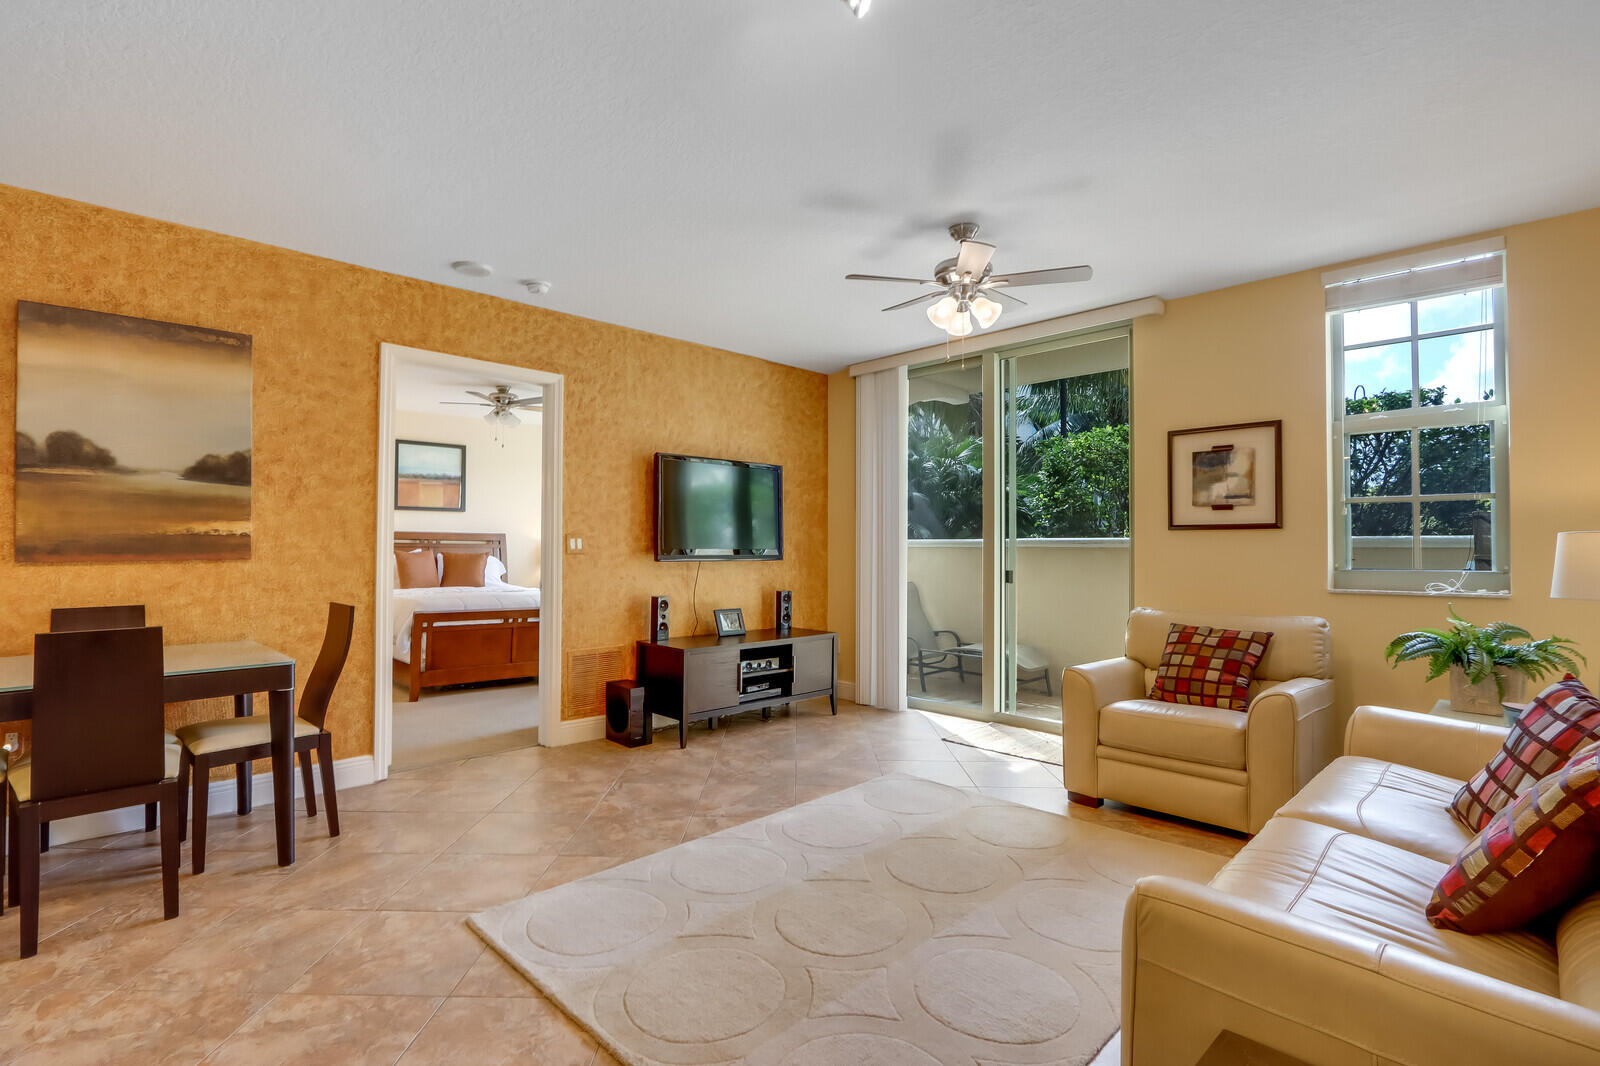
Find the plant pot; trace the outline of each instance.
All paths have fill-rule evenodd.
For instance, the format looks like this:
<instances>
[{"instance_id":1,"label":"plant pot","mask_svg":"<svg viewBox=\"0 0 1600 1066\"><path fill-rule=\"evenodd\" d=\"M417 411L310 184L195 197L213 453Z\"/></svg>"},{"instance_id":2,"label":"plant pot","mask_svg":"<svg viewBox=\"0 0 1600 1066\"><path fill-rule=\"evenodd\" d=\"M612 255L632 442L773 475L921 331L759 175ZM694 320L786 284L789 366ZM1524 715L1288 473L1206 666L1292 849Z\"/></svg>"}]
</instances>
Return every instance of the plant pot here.
<instances>
[{"instance_id":1,"label":"plant pot","mask_svg":"<svg viewBox=\"0 0 1600 1066\"><path fill-rule=\"evenodd\" d=\"M1502 701L1520 702L1524 694L1526 677L1519 673L1497 670L1495 675L1476 684L1469 683L1464 668L1453 665L1449 670L1451 707L1454 711L1481 715L1487 718L1500 719L1503 714ZM1496 678L1501 682L1497 687Z\"/></svg>"}]
</instances>

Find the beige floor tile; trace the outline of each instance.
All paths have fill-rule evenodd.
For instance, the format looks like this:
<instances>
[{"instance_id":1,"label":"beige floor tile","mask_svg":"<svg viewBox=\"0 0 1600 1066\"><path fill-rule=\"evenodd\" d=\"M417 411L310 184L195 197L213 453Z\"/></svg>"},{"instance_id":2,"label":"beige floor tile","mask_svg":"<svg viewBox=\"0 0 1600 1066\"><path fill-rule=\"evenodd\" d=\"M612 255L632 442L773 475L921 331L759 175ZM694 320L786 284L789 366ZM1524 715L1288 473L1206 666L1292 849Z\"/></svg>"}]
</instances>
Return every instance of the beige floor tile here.
<instances>
[{"instance_id":1,"label":"beige floor tile","mask_svg":"<svg viewBox=\"0 0 1600 1066\"><path fill-rule=\"evenodd\" d=\"M549 1001L537 996L525 998L455 998L446 1001L418 1035L400 1061L403 1066L451 1066L466 1062L478 1066L509 1066L536 1063L540 1066L590 1066L598 1045Z\"/></svg>"},{"instance_id":2,"label":"beige floor tile","mask_svg":"<svg viewBox=\"0 0 1600 1066\"><path fill-rule=\"evenodd\" d=\"M773 766L765 771L714 773L705 786L696 807L696 813L701 815L734 814L770 810L791 805L795 802L796 774L792 763L787 766Z\"/></svg>"},{"instance_id":3,"label":"beige floor tile","mask_svg":"<svg viewBox=\"0 0 1600 1066\"><path fill-rule=\"evenodd\" d=\"M1009 759L1001 762L992 761L966 762L961 764L972 781L981 787L1029 787L1052 788L1065 792L1060 769L1029 760Z\"/></svg>"},{"instance_id":4,"label":"beige floor tile","mask_svg":"<svg viewBox=\"0 0 1600 1066\"><path fill-rule=\"evenodd\" d=\"M609 869L630 860L620 856L596 855L562 855L553 860L535 887L535 891L541 891Z\"/></svg>"},{"instance_id":5,"label":"beige floor tile","mask_svg":"<svg viewBox=\"0 0 1600 1066\"><path fill-rule=\"evenodd\" d=\"M598 812L587 820L559 850L563 856L594 855L615 856L629 859L663 850L682 842L690 814L657 817L640 814Z\"/></svg>"},{"instance_id":6,"label":"beige floor tile","mask_svg":"<svg viewBox=\"0 0 1600 1066\"><path fill-rule=\"evenodd\" d=\"M424 812L474 812L485 813L493 809L520 787L516 782L503 780L456 780L451 778L427 783L405 796L395 798L385 810Z\"/></svg>"},{"instance_id":7,"label":"beige floor tile","mask_svg":"<svg viewBox=\"0 0 1600 1066\"><path fill-rule=\"evenodd\" d=\"M503 997L522 998L535 996L537 992L532 984L516 970L494 949L486 947L452 992L452 998L469 997Z\"/></svg>"},{"instance_id":8,"label":"beige floor tile","mask_svg":"<svg viewBox=\"0 0 1600 1066\"><path fill-rule=\"evenodd\" d=\"M436 854L447 849L477 824L484 816L474 812L415 811L411 812L341 812L341 839L343 849L353 852L370 852Z\"/></svg>"},{"instance_id":9,"label":"beige floor tile","mask_svg":"<svg viewBox=\"0 0 1600 1066\"><path fill-rule=\"evenodd\" d=\"M459 914L422 911L387 911L373 914L346 935L290 987L291 992L346 995L448 996L481 953L483 945Z\"/></svg>"},{"instance_id":10,"label":"beige floor tile","mask_svg":"<svg viewBox=\"0 0 1600 1066\"><path fill-rule=\"evenodd\" d=\"M873 750L879 760L920 761L957 761L950 750L951 746L938 739L919 740L899 739L874 741Z\"/></svg>"},{"instance_id":11,"label":"beige floor tile","mask_svg":"<svg viewBox=\"0 0 1600 1066\"><path fill-rule=\"evenodd\" d=\"M957 787L970 786L974 783L967 773L963 765L954 761L900 760L883 759L880 763L884 773L902 773L935 781Z\"/></svg>"},{"instance_id":12,"label":"beige floor tile","mask_svg":"<svg viewBox=\"0 0 1600 1066\"><path fill-rule=\"evenodd\" d=\"M544 778L542 772L517 788L494 808L495 812L512 813L577 815L586 816L610 789L612 780L593 780L574 782Z\"/></svg>"},{"instance_id":13,"label":"beige floor tile","mask_svg":"<svg viewBox=\"0 0 1600 1066\"><path fill-rule=\"evenodd\" d=\"M202 996L189 991L121 989L99 998L73 1013L61 1016L31 1044L8 1050L4 1060L11 1066L85 1066L114 1063L173 1064L198 1062L225 1040L264 1002L266 998L213 989Z\"/></svg>"},{"instance_id":14,"label":"beige floor tile","mask_svg":"<svg viewBox=\"0 0 1600 1066\"><path fill-rule=\"evenodd\" d=\"M156 992L184 992L198 1000L229 993L256 999L260 1003L289 987L364 918L361 914L349 911L298 909L276 912L238 910L134 976L129 987Z\"/></svg>"},{"instance_id":15,"label":"beige floor tile","mask_svg":"<svg viewBox=\"0 0 1600 1066\"><path fill-rule=\"evenodd\" d=\"M405 809L415 794L427 783L419 778L392 775L388 780L359 788L339 790L338 801L341 815L350 811L385 811Z\"/></svg>"},{"instance_id":16,"label":"beige floor tile","mask_svg":"<svg viewBox=\"0 0 1600 1066\"><path fill-rule=\"evenodd\" d=\"M494 811L482 816L446 850L451 853L494 854L530 854L547 853L557 850L569 840L586 818L583 814L527 813Z\"/></svg>"},{"instance_id":17,"label":"beige floor tile","mask_svg":"<svg viewBox=\"0 0 1600 1066\"><path fill-rule=\"evenodd\" d=\"M445 854L436 858L391 894L383 904L385 910L453 911L470 913L524 897L532 892L556 855L552 854L506 855Z\"/></svg>"},{"instance_id":18,"label":"beige floor tile","mask_svg":"<svg viewBox=\"0 0 1600 1066\"><path fill-rule=\"evenodd\" d=\"M443 1000L424 997L281 994L265 1004L204 1061L209 1066L248 1066L283 1063L338 1063L342 1066L392 1066L435 1012Z\"/></svg>"},{"instance_id":19,"label":"beige floor tile","mask_svg":"<svg viewBox=\"0 0 1600 1066\"><path fill-rule=\"evenodd\" d=\"M431 860L427 854L403 853L396 854L368 853L335 849L324 855L296 864L296 871L267 900L266 906L274 909L321 908L353 910L376 910L395 890Z\"/></svg>"}]
</instances>

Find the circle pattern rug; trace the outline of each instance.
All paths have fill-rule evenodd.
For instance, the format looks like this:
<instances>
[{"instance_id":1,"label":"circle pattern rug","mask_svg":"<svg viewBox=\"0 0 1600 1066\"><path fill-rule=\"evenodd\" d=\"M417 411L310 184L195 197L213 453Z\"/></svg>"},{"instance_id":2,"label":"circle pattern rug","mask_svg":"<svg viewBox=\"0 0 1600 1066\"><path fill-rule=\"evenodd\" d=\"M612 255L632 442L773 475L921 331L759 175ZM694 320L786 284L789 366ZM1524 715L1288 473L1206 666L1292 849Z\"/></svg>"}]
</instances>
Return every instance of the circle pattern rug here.
<instances>
[{"instance_id":1,"label":"circle pattern rug","mask_svg":"<svg viewBox=\"0 0 1600 1066\"><path fill-rule=\"evenodd\" d=\"M914 777L891 775L472 916L472 926L499 952L628 1066L832 1066L837 1063L919 1066L1078 1062L1089 1060L1117 1029L1120 920L1131 877L1157 873L1206 881L1224 861L1216 856L1079 822Z\"/></svg>"}]
</instances>

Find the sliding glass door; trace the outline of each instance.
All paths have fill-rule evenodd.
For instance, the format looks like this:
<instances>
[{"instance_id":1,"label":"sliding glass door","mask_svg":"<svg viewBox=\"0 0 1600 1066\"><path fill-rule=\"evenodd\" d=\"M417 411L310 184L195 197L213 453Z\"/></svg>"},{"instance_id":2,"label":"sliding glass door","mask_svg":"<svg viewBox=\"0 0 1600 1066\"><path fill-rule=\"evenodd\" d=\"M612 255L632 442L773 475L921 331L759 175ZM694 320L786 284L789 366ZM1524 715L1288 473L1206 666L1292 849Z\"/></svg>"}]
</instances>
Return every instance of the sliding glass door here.
<instances>
[{"instance_id":1,"label":"sliding glass door","mask_svg":"<svg viewBox=\"0 0 1600 1066\"><path fill-rule=\"evenodd\" d=\"M1059 677L1063 667L1120 653L1130 594L1130 452L1129 331L1125 327L988 352L913 368L909 374L907 576L908 696L914 707L1049 726L1060 721ZM1000 397L992 411L985 395Z\"/></svg>"}]
</instances>

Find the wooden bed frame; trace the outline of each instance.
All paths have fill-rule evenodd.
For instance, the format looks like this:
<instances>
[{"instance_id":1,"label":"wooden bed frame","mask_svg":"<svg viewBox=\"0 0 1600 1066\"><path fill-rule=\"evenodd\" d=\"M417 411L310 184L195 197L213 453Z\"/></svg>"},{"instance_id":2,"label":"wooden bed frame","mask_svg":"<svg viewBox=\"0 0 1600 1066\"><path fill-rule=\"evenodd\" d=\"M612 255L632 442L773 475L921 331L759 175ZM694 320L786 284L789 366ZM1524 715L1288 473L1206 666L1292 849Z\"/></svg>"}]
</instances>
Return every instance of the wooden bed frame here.
<instances>
[{"instance_id":1,"label":"wooden bed frame","mask_svg":"<svg viewBox=\"0 0 1600 1066\"><path fill-rule=\"evenodd\" d=\"M436 612L416 612L413 616L409 663L394 658L393 665L397 682L408 688L410 702L417 702L423 688L484 681L537 678L539 674L539 609ZM505 564L506 548L505 534L396 532L394 547L403 551L424 548L440 551L488 552Z\"/></svg>"}]
</instances>

